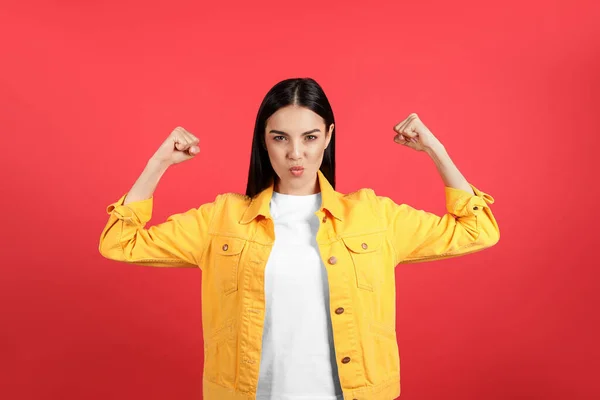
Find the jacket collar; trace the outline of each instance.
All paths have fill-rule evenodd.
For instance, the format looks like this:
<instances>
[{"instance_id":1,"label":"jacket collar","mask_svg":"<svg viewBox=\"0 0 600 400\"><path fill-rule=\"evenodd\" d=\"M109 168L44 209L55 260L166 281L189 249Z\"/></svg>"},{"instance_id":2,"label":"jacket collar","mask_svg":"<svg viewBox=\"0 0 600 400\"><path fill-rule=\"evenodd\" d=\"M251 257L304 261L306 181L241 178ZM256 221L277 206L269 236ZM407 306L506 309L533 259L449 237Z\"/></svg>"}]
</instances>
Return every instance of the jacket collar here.
<instances>
[{"instance_id":1,"label":"jacket collar","mask_svg":"<svg viewBox=\"0 0 600 400\"><path fill-rule=\"evenodd\" d=\"M249 223L259 215L269 218L272 218L270 212L270 202L274 189L274 183L272 182L270 186L265 189L252 199L251 202L241 218L240 223L245 224ZM342 204L340 203L339 194L333 188L322 172L318 169L317 173L321 194L322 201L320 210L325 209L337 219L342 221Z\"/></svg>"}]
</instances>

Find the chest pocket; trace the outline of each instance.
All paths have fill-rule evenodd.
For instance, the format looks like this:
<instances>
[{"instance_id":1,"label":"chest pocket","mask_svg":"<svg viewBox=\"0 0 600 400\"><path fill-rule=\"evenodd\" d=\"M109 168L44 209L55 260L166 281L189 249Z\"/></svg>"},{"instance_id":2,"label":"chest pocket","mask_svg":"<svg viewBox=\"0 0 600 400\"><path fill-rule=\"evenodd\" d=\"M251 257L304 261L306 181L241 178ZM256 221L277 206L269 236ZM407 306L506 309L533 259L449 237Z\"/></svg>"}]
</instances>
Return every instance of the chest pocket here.
<instances>
[{"instance_id":1,"label":"chest pocket","mask_svg":"<svg viewBox=\"0 0 600 400\"><path fill-rule=\"evenodd\" d=\"M221 285L222 291L225 295L229 294L238 290L238 280L242 251L246 243L246 239L222 236L215 236L213 243L215 246L215 255L214 268L217 282Z\"/></svg>"},{"instance_id":2,"label":"chest pocket","mask_svg":"<svg viewBox=\"0 0 600 400\"><path fill-rule=\"evenodd\" d=\"M357 287L369 291L374 291L379 285L383 276L383 267L382 244L386 233L382 232L348 237L343 237L342 239L351 256L354 266Z\"/></svg>"}]
</instances>

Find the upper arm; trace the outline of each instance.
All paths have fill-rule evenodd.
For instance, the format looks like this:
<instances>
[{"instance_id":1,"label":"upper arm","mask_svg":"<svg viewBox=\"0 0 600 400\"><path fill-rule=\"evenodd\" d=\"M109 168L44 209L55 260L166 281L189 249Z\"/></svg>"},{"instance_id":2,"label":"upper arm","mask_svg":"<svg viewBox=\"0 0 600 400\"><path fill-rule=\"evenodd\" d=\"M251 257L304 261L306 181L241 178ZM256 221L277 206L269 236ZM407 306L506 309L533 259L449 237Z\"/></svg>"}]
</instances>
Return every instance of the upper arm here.
<instances>
[{"instance_id":1,"label":"upper arm","mask_svg":"<svg viewBox=\"0 0 600 400\"><path fill-rule=\"evenodd\" d=\"M447 213L441 216L403 204L397 204L388 197L376 196L388 226L388 234L396 255L396 264L403 263L411 263L453 257L481 250L497 243L499 239L499 231L497 223L489 207L494 201L492 197L480 191L471 185L474 190L475 195L462 190L448 187L445 188Z\"/></svg>"},{"instance_id":2,"label":"upper arm","mask_svg":"<svg viewBox=\"0 0 600 400\"><path fill-rule=\"evenodd\" d=\"M125 195L107 207L109 218L100 238L99 250L102 255L109 259L145 265L158 266L198 267L203 253L208 244L208 238L209 226L218 204L219 197L214 201L189 210L185 212L171 215L164 222L145 228L146 223L151 219L153 198L134 202L122 205Z\"/></svg>"}]
</instances>

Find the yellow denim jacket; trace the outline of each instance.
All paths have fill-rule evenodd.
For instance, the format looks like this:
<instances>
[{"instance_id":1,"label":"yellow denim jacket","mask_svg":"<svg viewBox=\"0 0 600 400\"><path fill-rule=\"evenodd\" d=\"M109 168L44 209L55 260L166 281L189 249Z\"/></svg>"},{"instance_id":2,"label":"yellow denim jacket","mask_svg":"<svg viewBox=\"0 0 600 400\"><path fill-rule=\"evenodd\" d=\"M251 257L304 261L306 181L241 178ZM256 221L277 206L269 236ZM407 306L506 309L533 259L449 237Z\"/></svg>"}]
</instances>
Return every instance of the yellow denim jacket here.
<instances>
[{"instance_id":1,"label":"yellow denim jacket","mask_svg":"<svg viewBox=\"0 0 600 400\"><path fill-rule=\"evenodd\" d=\"M315 214L321 222L316 239L328 276L330 295L330 310L338 372L345 399L390 400L400 395L400 370L396 331L395 267L399 264L437 260L480 251L497 243L499 239L499 227L489 207L495 199L472 186L475 195L459 189L445 187L447 214L440 216L402 204L398 205L388 197L377 196L372 189L364 188L349 194L337 193L319 170L318 175L323 204ZM126 194L106 208L109 218L100 238L99 251L107 259L157 267L199 267L202 271L202 313L204 344L203 394L205 400L243 400L255 399L261 356L263 324L265 312L264 269L275 239L269 204L273 191L273 184L253 199L235 192L218 195L214 201L169 217L165 222L145 228L151 217L153 198L122 205Z\"/></svg>"}]
</instances>

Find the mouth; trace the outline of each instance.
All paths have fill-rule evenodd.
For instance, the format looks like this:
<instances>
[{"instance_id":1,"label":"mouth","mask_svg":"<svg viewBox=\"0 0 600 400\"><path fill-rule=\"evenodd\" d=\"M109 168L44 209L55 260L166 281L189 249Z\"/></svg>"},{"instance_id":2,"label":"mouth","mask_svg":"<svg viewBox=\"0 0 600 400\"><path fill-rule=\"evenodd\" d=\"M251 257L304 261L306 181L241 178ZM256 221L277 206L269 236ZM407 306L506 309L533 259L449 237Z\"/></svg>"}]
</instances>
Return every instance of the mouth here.
<instances>
[{"instance_id":1,"label":"mouth","mask_svg":"<svg viewBox=\"0 0 600 400\"><path fill-rule=\"evenodd\" d=\"M289 169L292 175L296 176L297 177L301 176L303 174L304 168L302 167L293 167Z\"/></svg>"}]
</instances>

